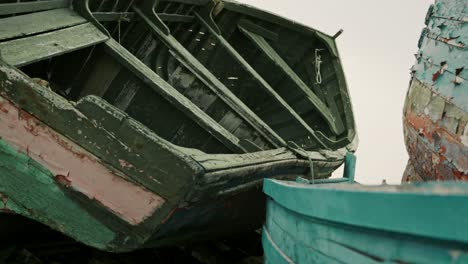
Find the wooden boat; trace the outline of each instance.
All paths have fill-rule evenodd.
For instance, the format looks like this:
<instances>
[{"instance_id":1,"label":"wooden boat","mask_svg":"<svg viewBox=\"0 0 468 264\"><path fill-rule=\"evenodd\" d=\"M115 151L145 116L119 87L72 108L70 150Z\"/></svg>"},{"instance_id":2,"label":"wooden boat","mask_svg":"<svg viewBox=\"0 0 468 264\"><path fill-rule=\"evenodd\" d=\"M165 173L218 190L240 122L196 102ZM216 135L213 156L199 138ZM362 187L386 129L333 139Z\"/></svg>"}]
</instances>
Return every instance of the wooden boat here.
<instances>
[{"instance_id":1,"label":"wooden boat","mask_svg":"<svg viewBox=\"0 0 468 264\"><path fill-rule=\"evenodd\" d=\"M259 227L264 219L264 200L260 187L264 178L286 179L300 175L308 177L312 170L316 178L326 178L342 163L346 152L355 150L357 140L349 97L334 38L313 29L248 6L228 1L190 0L155 1L151 0L131 1L63 0L15 1L1 0L0 8L0 212L20 214L44 224L90 246L107 251L122 252L139 248L180 244L226 236Z\"/></svg>"},{"instance_id":2,"label":"wooden boat","mask_svg":"<svg viewBox=\"0 0 468 264\"><path fill-rule=\"evenodd\" d=\"M264 192L268 196L266 221L263 231L263 243L265 263L415 263L468 263L468 238L467 219L468 183L450 182L413 183L396 186L385 185L377 186L365 186L353 183L352 178L318 180L313 184L309 181L300 180L300 182L265 179Z\"/></svg>"},{"instance_id":3,"label":"wooden boat","mask_svg":"<svg viewBox=\"0 0 468 264\"><path fill-rule=\"evenodd\" d=\"M430 6L426 19L426 27L422 32L415 64L412 69L413 74L404 109L404 129L406 146L410 157L407 168L403 177L403 181L458 180L468 180L468 72L467 68L468 54L467 50L468 40L468 13L466 0L436 0L434 5Z\"/></svg>"}]
</instances>

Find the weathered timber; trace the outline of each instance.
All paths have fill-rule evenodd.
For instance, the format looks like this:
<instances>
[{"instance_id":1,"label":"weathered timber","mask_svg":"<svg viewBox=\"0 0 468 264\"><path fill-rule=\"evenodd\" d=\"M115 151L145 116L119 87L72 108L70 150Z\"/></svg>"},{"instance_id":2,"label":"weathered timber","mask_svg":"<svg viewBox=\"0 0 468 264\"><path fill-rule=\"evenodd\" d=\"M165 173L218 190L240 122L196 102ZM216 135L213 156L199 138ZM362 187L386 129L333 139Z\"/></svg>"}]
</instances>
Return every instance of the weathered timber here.
<instances>
[{"instance_id":1,"label":"weathered timber","mask_svg":"<svg viewBox=\"0 0 468 264\"><path fill-rule=\"evenodd\" d=\"M68 8L56 9L24 15L10 17L0 20L0 40L2 40L21 37L35 34L60 29L86 23L87 21Z\"/></svg>"},{"instance_id":2,"label":"weathered timber","mask_svg":"<svg viewBox=\"0 0 468 264\"><path fill-rule=\"evenodd\" d=\"M22 66L66 53L67 53L99 43L107 40L107 36L102 33L89 23L78 25L73 27L67 28L52 32L4 42L0 43L0 49L3 60L12 65L18 66Z\"/></svg>"},{"instance_id":3,"label":"weathered timber","mask_svg":"<svg viewBox=\"0 0 468 264\"><path fill-rule=\"evenodd\" d=\"M264 191L268 196L267 207L267 218L263 232L263 242L266 263L311 263L324 261L328 263L376 263L396 261L410 263L465 263L468 258L468 244L465 223L459 219L466 219L465 210L452 210L464 206L468 193L467 184L445 183L408 184L401 186L365 186L347 183L309 184L272 180L265 180ZM433 224L443 222L443 225Z\"/></svg>"},{"instance_id":4,"label":"weathered timber","mask_svg":"<svg viewBox=\"0 0 468 264\"><path fill-rule=\"evenodd\" d=\"M69 0L43 0L39 1L20 2L14 3L4 3L0 4L0 15L19 14L23 13L34 12L59 8L64 8L69 6L70 2Z\"/></svg>"},{"instance_id":5,"label":"weathered timber","mask_svg":"<svg viewBox=\"0 0 468 264\"><path fill-rule=\"evenodd\" d=\"M82 243L110 252L126 252L141 248L184 244L236 235L259 228L264 220L264 199L261 189L264 178L289 179L299 176L315 182L328 182L327 177L344 162L346 152L355 151L357 140L351 108L343 73L333 38L317 31L253 8L231 2L213 3L205 0L155 1L108 1L84 0L67 2L66 6L50 5L52 1L39 1L41 8L30 2L21 11L5 14L0 19L0 104L0 172L7 171L0 176L0 212L25 216L48 226ZM325 107L323 111L339 117L344 127L342 132L332 129L320 110L306 98L300 89L288 89L297 85L243 34L239 25L248 20L253 32L265 38L306 90L323 92L316 96ZM319 86L314 83L318 68L305 69L314 59L314 49L320 49L325 65L322 69L324 84ZM23 2L0 5L21 7ZM71 209L73 214L65 215Z\"/></svg>"},{"instance_id":6,"label":"weathered timber","mask_svg":"<svg viewBox=\"0 0 468 264\"><path fill-rule=\"evenodd\" d=\"M439 180L468 180L468 71L466 70L468 58L468 30L465 10L466 2L461 0L452 1L444 0L438 0L429 8L426 18L426 27L421 34L419 42L419 50L416 55L416 62L412 69L412 78L408 91L404 108L404 125L405 141L410 160L403 178L405 181L420 180L426 181Z\"/></svg>"}]
</instances>

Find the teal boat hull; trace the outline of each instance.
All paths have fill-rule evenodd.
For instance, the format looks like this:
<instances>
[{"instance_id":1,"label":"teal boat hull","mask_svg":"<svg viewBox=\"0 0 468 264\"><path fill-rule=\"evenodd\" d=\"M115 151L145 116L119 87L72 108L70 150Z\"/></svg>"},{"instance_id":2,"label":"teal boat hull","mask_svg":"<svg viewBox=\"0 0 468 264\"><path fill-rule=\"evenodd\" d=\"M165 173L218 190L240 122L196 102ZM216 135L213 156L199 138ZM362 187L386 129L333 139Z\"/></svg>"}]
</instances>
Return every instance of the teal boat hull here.
<instances>
[{"instance_id":1,"label":"teal boat hull","mask_svg":"<svg viewBox=\"0 0 468 264\"><path fill-rule=\"evenodd\" d=\"M265 255L265 263L468 263L468 238L466 202L468 198L468 185L450 182L442 183L424 183L395 186L388 185L368 187L352 183L326 184L308 184L266 179L264 183L264 191L268 197L266 222L263 231L263 244Z\"/></svg>"}]
</instances>

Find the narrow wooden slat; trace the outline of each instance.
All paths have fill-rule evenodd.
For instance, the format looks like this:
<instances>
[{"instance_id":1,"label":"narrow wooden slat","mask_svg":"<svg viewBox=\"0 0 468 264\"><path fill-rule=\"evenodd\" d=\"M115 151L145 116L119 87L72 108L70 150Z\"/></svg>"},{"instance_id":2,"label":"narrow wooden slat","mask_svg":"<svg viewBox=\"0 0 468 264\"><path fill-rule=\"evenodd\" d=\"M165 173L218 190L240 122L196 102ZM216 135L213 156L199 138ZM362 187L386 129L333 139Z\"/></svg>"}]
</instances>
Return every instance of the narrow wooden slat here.
<instances>
[{"instance_id":1,"label":"narrow wooden slat","mask_svg":"<svg viewBox=\"0 0 468 264\"><path fill-rule=\"evenodd\" d=\"M17 14L31 12L47 10L59 8L66 8L69 4L69 0L49 0L47 1L40 1L22 2L16 3L0 4L0 15Z\"/></svg>"},{"instance_id":2,"label":"narrow wooden slat","mask_svg":"<svg viewBox=\"0 0 468 264\"><path fill-rule=\"evenodd\" d=\"M265 55L281 69L296 85L304 94L308 99L323 116L329 125L332 130L336 135L340 134L344 131L344 127L342 123L336 121L330 111L327 107L309 88L295 72L289 66L274 49L263 37L256 34L247 29L243 26L238 26L241 30L258 48L263 51Z\"/></svg>"},{"instance_id":3,"label":"narrow wooden slat","mask_svg":"<svg viewBox=\"0 0 468 264\"><path fill-rule=\"evenodd\" d=\"M127 68L135 74L148 85L152 89L162 96L172 104L191 118L199 125L215 137L228 148L238 153L241 152L245 152L242 147L238 144L238 139L228 131L222 127L215 121L175 89L162 79L154 72L118 43L115 40L111 39L105 43L106 50L110 55L114 57Z\"/></svg>"},{"instance_id":4,"label":"narrow wooden slat","mask_svg":"<svg viewBox=\"0 0 468 264\"><path fill-rule=\"evenodd\" d=\"M160 0L163 2L171 2L184 4L199 5L204 5L212 1L208 0Z\"/></svg>"},{"instance_id":5,"label":"narrow wooden slat","mask_svg":"<svg viewBox=\"0 0 468 264\"><path fill-rule=\"evenodd\" d=\"M21 39L9 41L0 44L0 49L2 57L7 63L18 67L63 54L67 53L102 42L109 38L95 27L95 26L90 23L80 25L52 32L33 36Z\"/></svg>"},{"instance_id":6,"label":"narrow wooden slat","mask_svg":"<svg viewBox=\"0 0 468 264\"><path fill-rule=\"evenodd\" d=\"M168 45L179 58L187 65L188 69L192 71L221 99L234 111L238 114L271 143L276 147L285 146L286 144L284 140L279 136L265 123L236 96L221 82L199 61L187 50L171 35L167 35L149 18L139 8L133 7L135 11L152 30L154 34ZM155 19L159 19L156 15Z\"/></svg>"},{"instance_id":7,"label":"narrow wooden slat","mask_svg":"<svg viewBox=\"0 0 468 264\"><path fill-rule=\"evenodd\" d=\"M195 12L195 16L199 19L202 24L204 24L217 39L222 46L231 54L238 63L250 74L263 90L267 92L272 98L284 108L305 130L314 137L316 141L320 143L323 147L327 147L316 135L314 130L310 127L288 103L271 87L269 83L265 80L257 72L237 51L222 35L216 33L216 30L211 27L206 21L199 13Z\"/></svg>"},{"instance_id":8,"label":"narrow wooden slat","mask_svg":"<svg viewBox=\"0 0 468 264\"><path fill-rule=\"evenodd\" d=\"M26 36L43 32L54 30L86 23L86 20L68 8L57 9L40 12L24 15L9 17L0 19L0 40Z\"/></svg>"},{"instance_id":9,"label":"narrow wooden slat","mask_svg":"<svg viewBox=\"0 0 468 264\"><path fill-rule=\"evenodd\" d=\"M116 21L120 21L118 20L124 21L133 20L134 18L135 17L133 12L93 12L92 15L99 21L103 22Z\"/></svg>"},{"instance_id":10,"label":"narrow wooden slat","mask_svg":"<svg viewBox=\"0 0 468 264\"><path fill-rule=\"evenodd\" d=\"M162 21L171 22L189 22L193 21L194 17L192 16L182 15L174 14L158 13L157 15L159 16Z\"/></svg>"}]
</instances>

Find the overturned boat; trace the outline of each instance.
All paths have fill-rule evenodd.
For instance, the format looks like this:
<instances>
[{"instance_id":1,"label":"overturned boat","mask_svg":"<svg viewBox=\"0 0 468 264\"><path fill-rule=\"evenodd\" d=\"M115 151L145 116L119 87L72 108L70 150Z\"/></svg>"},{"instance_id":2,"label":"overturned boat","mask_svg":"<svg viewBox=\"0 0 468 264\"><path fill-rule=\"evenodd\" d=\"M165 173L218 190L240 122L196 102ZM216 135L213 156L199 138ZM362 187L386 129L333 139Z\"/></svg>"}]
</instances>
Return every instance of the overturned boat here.
<instances>
[{"instance_id":1,"label":"overturned boat","mask_svg":"<svg viewBox=\"0 0 468 264\"><path fill-rule=\"evenodd\" d=\"M426 18L426 27L421 34L418 53L416 55L416 62L412 69L412 77L404 108L404 122L405 142L410 158L402 181L468 180L468 71L467 67L468 55L467 47L468 43L468 12L466 0L438 0L429 8Z\"/></svg>"},{"instance_id":2,"label":"overturned boat","mask_svg":"<svg viewBox=\"0 0 468 264\"><path fill-rule=\"evenodd\" d=\"M180 244L226 236L261 226L265 207L261 189L263 178L285 179L297 176L327 178L342 163L346 153L355 150L357 142L350 100L334 38L291 21L236 2L200 0L143 1L42 0L38 1L0 1L0 214L21 214L44 224L90 246L107 251L122 252L139 248Z\"/></svg>"}]
</instances>

